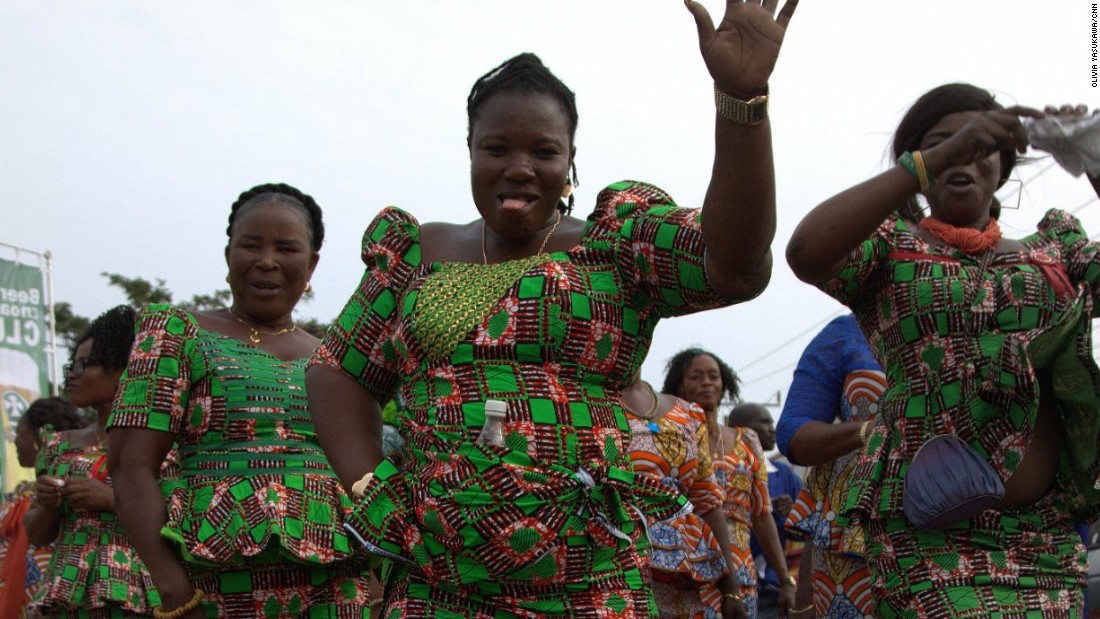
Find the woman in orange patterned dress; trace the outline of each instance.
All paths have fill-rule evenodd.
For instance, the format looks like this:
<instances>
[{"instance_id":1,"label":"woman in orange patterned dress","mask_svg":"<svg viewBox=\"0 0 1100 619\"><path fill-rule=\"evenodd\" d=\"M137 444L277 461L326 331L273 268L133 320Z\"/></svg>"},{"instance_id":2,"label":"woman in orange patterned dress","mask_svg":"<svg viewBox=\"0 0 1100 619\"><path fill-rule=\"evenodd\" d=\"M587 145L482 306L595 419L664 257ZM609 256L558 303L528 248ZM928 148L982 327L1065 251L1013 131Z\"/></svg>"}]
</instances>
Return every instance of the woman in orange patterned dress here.
<instances>
[{"instance_id":1,"label":"woman in orange patterned dress","mask_svg":"<svg viewBox=\"0 0 1100 619\"><path fill-rule=\"evenodd\" d=\"M711 619L719 617L746 617L746 611L742 605L728 605L723 614L722 602L726 594L739 595L739 587L730 570L729 529L721 509L725 496L714 474L710 452L705 412L697 406L667 394L657 394L650 384L637 378L623 392L623 404L632 433L630 456L635 472L653 477L667 488L687 497L693 508L692 512L679 517L649 521L647 528L651 549L648 559L654 592L661 619Z\"/></svg>"},{"instance_id":2,"label":"woman in orange patterned dress","mask_svg":"<svg viewBox=\"0 0 1100 619\"><path fill-rule=\"evenodd\" d=\"M756 616L757 575L750 548L750 530L756 532L769 564L775 568L781 585L779 597L779 615L785 617L794 600L795 581L786 568L786 561L772 516L763 451L754 432L746 428L724 428L718 423L717 411L726 393L732 401L737 399L737 378L730 367L713 354L697 347L679 352L669 361L663 391L694 403L705 411L715 474L726 495L722 509L729 523L731 533L730 548L733 572L747 606L750 619Z\"/></svg>"}]
</instances>

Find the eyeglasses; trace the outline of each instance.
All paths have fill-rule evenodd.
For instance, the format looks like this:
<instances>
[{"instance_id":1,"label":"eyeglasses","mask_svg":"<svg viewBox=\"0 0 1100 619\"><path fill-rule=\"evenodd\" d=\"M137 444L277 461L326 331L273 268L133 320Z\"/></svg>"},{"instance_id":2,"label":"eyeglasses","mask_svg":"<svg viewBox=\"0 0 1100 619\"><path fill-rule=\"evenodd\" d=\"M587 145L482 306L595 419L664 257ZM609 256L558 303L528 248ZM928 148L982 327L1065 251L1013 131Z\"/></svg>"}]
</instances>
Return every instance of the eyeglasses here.
<instances>
[{"instance_id":1,"label":"eyeglasses","mask_svg":"<svg viewBox=\"0 0 1100 619\"><path fill-rule=\"evenodd\" d=\"M72 362L63 366L63 372L66 374L71 374L75 376L79 376L89 367L101 365L98 361L86 356L85 358L77 359Z\"/></svg>"}]
</instances>

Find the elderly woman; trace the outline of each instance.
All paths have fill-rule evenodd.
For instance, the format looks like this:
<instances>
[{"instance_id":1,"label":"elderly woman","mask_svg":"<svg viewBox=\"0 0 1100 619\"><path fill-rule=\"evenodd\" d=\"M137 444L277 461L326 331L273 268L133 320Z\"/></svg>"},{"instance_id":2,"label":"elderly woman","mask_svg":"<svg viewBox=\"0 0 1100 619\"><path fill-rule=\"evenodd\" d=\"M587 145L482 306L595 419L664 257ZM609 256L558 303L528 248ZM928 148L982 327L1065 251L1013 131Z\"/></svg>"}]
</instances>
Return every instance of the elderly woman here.
<instances>
[{"instance_id":1,"label":"elderly woman","mask_svg":"<svg viewBox=\"0 0 1100 619\"><path fill-rule=\"evenodd\" d=\"M796 274L850 306L885 369L888 387L875 423L864 432L866 446L842 511L868 532L868 556L879 613L961 617L1016 616L1081 617L1086 558L1072 523L1096 519L1098 510L1100 372L1091 358L1091 318L1100 284L1100 253L1073 217L1059 210L1048 211L1035 233L1020 240L1003 238L991 211L994 195L1029 144L1019 117L1041 117L1041 112L1024 108L1003 109L987 91L965 84L945 84L925 94L906 113L895 133L893 151L900 165L823 202L802 221L788 245L788 259ZM927 200L931 215L917 224L897 213L919 193Z\"/></svg>"},{"instance_id":2,"label":"elderly woman","mask_svg":"<svg viewBox=\"0 0 1100 619\"><path fill-rule=\"evenodd\" d=\"M134 347L110 421L110 468L116 480L120 520L146 563L163 600L159 614L177 619L212 617L283 619L307 617L364 617L370 610L364 566L352 556L350 541L339 523L351 505L319 447L306 405L304 368L319 340L297 326L292 314L316 267L324 235L321 209L310 196L286 184L264 184L243 192L230 209L225 255L233 303L225 309L197 312L161 305L151 306L142 314ZM174 444L178 444L181 472L178 478L158 481L155 473Z\"/></svg>"},{"instance_id":3,"label":"elderly woman","mask_svg":"<svg viewBox=\"0 0 1100 619\"><path fill-rule=\"evenodd\" d=\"M361 498L350 522L371 549L394 559L384 604L387 617L512 616L650 616L652 595L643 575L645 542L640 512L667 518L684 504L630 471L630 434L619 391L636 375L658 319L729 304L759 294L770 276L769 244L774 232L774 180L768 124L762 102L794 3L773 17L777 3L727 2L727 16L716 31L702 5L689 1L717 92L715 172L702 211L678 208L667 194L645 183L623 182L604 189L587 221L570 217L577 119L573 93L531 53L514 57L476 81L468 100L468 139L473 203L480 217L464 224L421 223L400 209L386 208L365 231L362 255L368 271L308 370L310 404L325 451L345 486ZM398 421L405 444L400 468L381 458L378 406L400 390L404 402ZM497 440L478 443L488 399L505 403Z\"/></svg>"}]
</instances>

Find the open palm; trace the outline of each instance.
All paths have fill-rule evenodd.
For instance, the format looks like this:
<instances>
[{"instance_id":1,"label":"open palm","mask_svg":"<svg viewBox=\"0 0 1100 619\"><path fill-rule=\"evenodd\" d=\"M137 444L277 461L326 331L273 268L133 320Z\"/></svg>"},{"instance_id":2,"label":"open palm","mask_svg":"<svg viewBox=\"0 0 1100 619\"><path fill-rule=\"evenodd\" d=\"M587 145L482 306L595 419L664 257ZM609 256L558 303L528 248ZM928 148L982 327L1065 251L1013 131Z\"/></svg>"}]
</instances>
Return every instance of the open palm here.
<instances>
[{"instance_id":1,"label":"open palm","mask_svg":"<svg viewBox=\"0 0 1100 619\"><path fill-rule=\"evenodd\" d=\"M788 0L776 16L775 12L779 0L728 0L722 21L716 28L706 8L698 2L687 0L686 4L695 19L698 30L700 47L705 63L717 87L728 94L747 98L764 91L777 60L787 26L799 0Z\"/></svg>"}]
</instances>

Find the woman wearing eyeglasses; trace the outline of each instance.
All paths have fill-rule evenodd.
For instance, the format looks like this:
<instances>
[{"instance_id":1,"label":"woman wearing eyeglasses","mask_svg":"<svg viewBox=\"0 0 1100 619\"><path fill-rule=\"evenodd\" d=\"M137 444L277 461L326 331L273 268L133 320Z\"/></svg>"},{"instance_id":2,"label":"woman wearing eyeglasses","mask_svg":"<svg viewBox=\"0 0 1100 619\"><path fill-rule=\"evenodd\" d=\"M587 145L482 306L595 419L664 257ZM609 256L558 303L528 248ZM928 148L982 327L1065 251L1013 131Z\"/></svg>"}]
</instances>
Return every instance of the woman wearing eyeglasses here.
<instances>
[{"instance_id":1,"label":"woman wearing eyeglasses","mask_svg":"<svg viewBox=\"0 0 1100 619\"><path fill-rule=\"evenodd\" d=\"M42 587L32 605L48 617L145 617L160 602L147 572L116 520L114 496L107 470L107 446L105 424L134 339L134 310L128 306L117 306L97 318L79 340L64 375L72 404L96 410L96 422L87 427L68 431L43 433L36 469L38 473L35 503L24 518L29 541L35 545L56 544Z\"/></svg>"}]
</instances>

